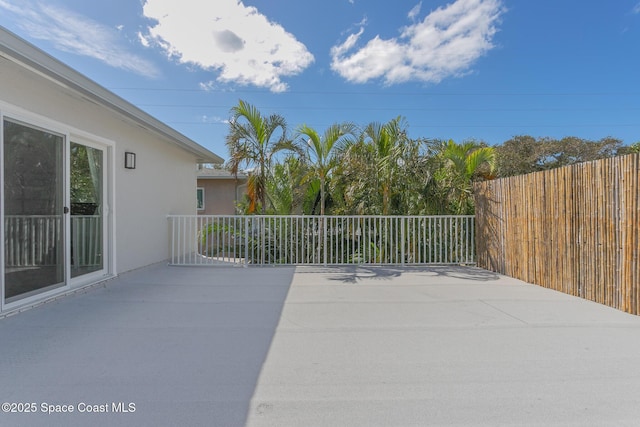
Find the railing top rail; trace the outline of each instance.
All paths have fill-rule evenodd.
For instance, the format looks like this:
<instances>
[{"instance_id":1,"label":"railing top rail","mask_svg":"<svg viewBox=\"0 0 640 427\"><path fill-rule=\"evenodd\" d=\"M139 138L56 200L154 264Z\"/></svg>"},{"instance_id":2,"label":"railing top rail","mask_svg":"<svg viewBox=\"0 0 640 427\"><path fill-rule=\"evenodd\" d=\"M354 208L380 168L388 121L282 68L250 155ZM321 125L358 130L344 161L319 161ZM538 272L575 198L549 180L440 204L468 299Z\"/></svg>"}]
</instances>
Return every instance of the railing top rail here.
<instances>
[{"instance_id":1,"label":"railing top rail","mask_svg":"<svg viewBox=\"0 0 640 427\"><path fill-rule=\"evenodd\" d=\"M169 218L241 218L303 218L307 219L322 218L326 218L349 219L353 218L372 219L385 219L389 218L393 219L398 218L474 218L476 215L323 215L325 216L317 215L206 215L184 214L171 214L166 216Z\"/></svg>"}]
</instances>

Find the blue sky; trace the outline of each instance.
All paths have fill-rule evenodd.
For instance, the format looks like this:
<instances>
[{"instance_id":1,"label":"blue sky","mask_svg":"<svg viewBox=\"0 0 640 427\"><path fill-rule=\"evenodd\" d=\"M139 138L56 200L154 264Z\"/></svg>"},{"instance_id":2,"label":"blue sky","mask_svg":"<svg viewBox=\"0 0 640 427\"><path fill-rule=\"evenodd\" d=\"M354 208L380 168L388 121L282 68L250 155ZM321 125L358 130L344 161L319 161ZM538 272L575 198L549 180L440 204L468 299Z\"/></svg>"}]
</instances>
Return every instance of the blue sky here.
<instances>
[{"instance_id":1,"label":"blue sky","mask_svg":"<svg viewBox=\"0 0 640 427\"><path fill-rule=\"evenodd\" d=\"M263 114L278 113L285 117L291 129L304 123L322 131L334 122L351 121L363 126L372 121L385 122L399 115L407 119L411 138L474 139L497 145L516 135L559 138L570 135L595 140L611 135L629 144L640 140L640 0L318 0L111 0L107 3L81 0L0 0L0 24L226 159L228 155L224 144L230 108L242 99L257 106Z\"/></svg>"}]
</instances>

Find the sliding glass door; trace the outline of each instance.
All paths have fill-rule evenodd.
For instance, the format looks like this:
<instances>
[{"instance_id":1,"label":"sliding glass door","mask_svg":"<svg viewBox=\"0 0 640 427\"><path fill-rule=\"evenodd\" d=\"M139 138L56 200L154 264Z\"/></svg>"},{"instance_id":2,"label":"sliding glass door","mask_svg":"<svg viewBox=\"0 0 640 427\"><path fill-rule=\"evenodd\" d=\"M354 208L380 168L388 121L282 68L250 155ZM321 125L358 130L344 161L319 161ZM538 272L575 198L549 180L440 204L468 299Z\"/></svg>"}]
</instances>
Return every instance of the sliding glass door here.
<instances>
[{"instance_id":1,"label":"sliding glass door","mask_svg":"<svg viewBox=\"0 0 640 427\"><path fill-rule=\"evenodd\" d=\"M4 294L5 302L9 302L65 285L65 277L64 164L65 145L63 136L10 120L3 120L3 149L4 165L3 184L4 208Z\"/></svg>"},{"instance_id":2,"label":"sliding glass door","mask_svg":"<svg viewBox=\"0 0 640 427\"><path fill-rule=\"evenodd\" d=\"M104 269L103 242L103 150L74 142L70 143L70 192L71 216L70 220L71 256L71 274L72 278Z\"/></svg>"},{"instance_id":3,"label":"sliding glass door","mask_svg":"<svg viewBox=\"0 0 640 427\"><path fill-rule=\"evenodd\" d=\"M82 284L106 272L105 245L105 222L104 213L106 148L99 144L72 138L22 122L4 118L2 122L3 185L2 189L4 257L3 277L4 304L10 304L54 289Z\"/></svg>"}]
</instances>

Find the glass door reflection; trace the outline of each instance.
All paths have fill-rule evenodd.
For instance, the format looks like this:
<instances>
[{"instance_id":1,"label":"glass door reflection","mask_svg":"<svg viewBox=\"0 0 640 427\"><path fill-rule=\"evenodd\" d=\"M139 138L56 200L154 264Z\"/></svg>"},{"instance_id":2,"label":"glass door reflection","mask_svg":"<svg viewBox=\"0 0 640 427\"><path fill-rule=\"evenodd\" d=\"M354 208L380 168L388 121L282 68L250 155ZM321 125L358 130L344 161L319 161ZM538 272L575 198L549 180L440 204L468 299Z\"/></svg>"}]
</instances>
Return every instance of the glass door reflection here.
<instances>
[{"instance_id":1,"label":"glass door reflection","mask_svg":"<svg viewBox=\"0 0 640 427\"><path fill-rule=\"evenodd\" d=\"M102 270L104 266L103 245L103 151L92 147L73 142L70 145L70 166L71 234L71 278L89 273Z\"/></svg>"},{"instance_id":2,"label":"glass door reflection","mask_svg":"<svg viewBox=\"0 0 640 427\"><path fill-rule=\"evenodd\" d=\"M5 301L10 302L65 285L64 232L63 210L64 192L64 137L50 132L5 119L3 123L4 187L4 269Z\"/></svg>"}]
</instances>

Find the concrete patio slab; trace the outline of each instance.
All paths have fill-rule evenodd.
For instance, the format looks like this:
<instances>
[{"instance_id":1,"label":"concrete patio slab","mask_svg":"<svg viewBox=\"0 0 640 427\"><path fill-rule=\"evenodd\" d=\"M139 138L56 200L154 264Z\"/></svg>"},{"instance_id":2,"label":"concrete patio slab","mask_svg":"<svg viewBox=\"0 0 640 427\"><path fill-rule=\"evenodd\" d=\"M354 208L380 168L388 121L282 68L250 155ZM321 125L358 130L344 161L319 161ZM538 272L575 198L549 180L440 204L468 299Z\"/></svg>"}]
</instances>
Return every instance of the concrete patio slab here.
<instances>
[{"instance_id":1,"label":"concrete patio slab","mask_svg":"<svg viewBox=\"0 0 640 427\"><path fill-rule=\"evenodd\" d=\"M82 294L73 295L0 320L0 399L23 413L0 413L0 425L57 426L109 425L278 426L636 426L640 417L640 318L613 309L471 267L384 267L172 268L158 265L127 274ZM73 408L73 413L42 413L51 407L53 411Z\"/></svg>"}]
</instances>

